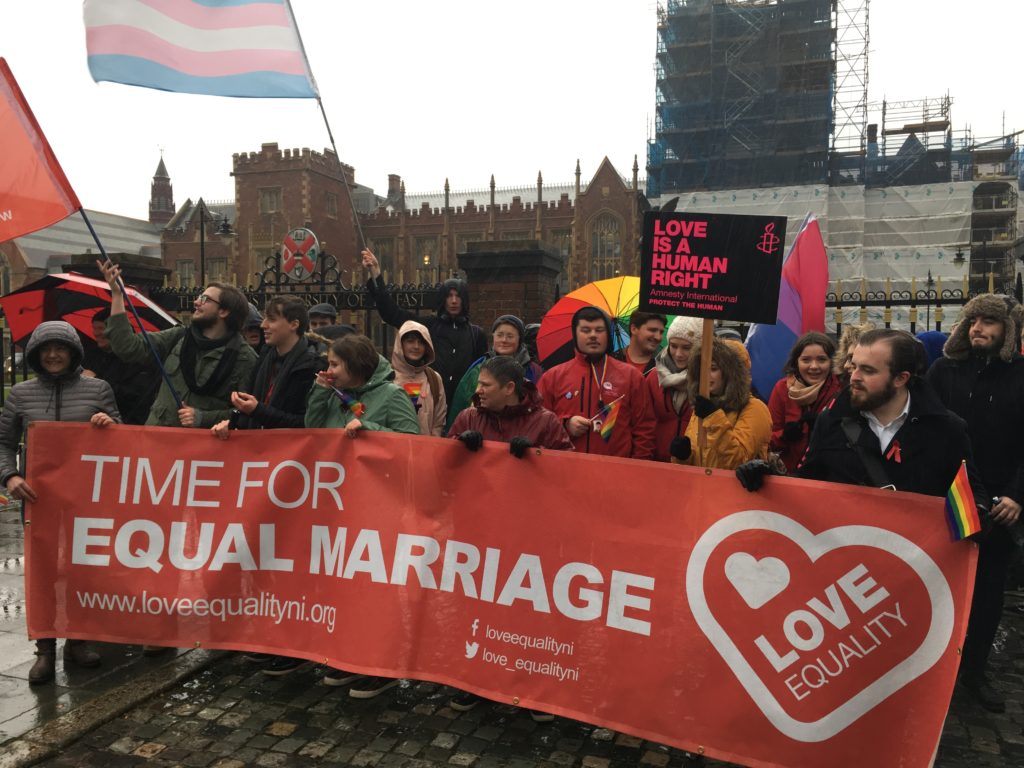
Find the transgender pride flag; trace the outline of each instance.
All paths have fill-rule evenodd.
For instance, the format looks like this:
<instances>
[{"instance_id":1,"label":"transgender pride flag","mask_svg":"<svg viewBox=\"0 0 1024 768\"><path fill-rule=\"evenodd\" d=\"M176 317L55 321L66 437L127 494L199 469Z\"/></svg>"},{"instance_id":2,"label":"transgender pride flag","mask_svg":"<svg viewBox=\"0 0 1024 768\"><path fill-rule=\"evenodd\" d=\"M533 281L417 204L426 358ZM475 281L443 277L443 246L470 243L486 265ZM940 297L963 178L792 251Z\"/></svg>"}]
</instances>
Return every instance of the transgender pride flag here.
<instances>
[{"instance_id":1,"label":"transgender pride flag","mask_svg":"<svg viewBox=\"0 0 1024 768\"><path fill-rule=\"evenodd\" d=\"M318 94L288 0L84 0L84 10L89 68L94 81L107 81L177 92L238 97L316 98Z\"/></svg>"},{"instance_id":2,"label":"transgender pride flag","mask_svg":"<svg viewBox=\"0 0 1024 768\"><path fill-rule=\"evenodd\" d=\"M746 346L751 359L753 385L762 399L767 400L775 384L782 376L782 370L791 348L799 337L809 331L824 331L824 312L828 281L827 255L818 223L812 214L808 213L784 261L780 286L777 319L775 324L755 324L748 333Z\"/></svg>"}]
</instances>

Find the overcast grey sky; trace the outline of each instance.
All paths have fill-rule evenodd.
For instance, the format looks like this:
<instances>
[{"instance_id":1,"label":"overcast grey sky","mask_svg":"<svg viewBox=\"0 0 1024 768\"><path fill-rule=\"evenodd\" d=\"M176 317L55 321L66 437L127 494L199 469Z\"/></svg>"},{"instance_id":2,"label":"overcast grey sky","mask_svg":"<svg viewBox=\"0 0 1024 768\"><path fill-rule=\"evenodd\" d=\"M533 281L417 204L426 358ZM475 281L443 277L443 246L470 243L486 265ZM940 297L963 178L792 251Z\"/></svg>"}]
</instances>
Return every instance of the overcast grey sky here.
<instances>
[{"instance_id":1,"label":"overcast grey sky","mask_svg":"<svg viewBox=\"0 0 1024 768\"><path fill-rule=\"evenodd\" d=\"M577 157L587 180L605 155L627 176L636 154L643 174L644 153L653 120L656 13L654 0L521 0L514 4L472 0L361 2L330 0L291 0L343 161L355 166L357 181L384 192L389 172L402 175L410 193L440 190L447 176L454 190L486 187L493 172L498 186L533 185L539 170L550 183L571 181ZM179 205L187 198L232 199L231 154L258 150L263 142L322 150L330 144L315 101L231 99L167 93L91 80L87 69L81 3L76 0L0 0L0 55L6 58L83 204L88 208L146 218L150 182L162 149ZM917 99L951 93L954 126L970 125L977 136L995 136L1006 130L1024 129L1024 109L1016 87L1020 72L1017 35L1024 24L1024 0L875 0L871 4L870 100Z\"/></svg>"}]
</instances>

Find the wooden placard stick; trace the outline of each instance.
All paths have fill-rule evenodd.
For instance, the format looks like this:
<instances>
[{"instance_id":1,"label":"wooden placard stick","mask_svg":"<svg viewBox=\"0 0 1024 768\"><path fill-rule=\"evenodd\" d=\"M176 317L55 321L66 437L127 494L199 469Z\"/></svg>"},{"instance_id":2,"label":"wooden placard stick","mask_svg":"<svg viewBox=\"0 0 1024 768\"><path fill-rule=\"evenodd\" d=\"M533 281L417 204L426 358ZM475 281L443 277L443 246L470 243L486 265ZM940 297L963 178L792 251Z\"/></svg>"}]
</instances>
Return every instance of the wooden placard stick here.
<instances>
[{"instance_id":1,"label":"wooden placard stick","mask_svg":"<svg viewBox=\"0 0 1024 768\"><path fill-rule=\"evenodd\" d=\"M712 353L712 347L714 336L714 319L704 318L703 323L701 350L701 359L699 389L699 394L704 397L709 397L710 386L709 382ZM704 454L706 447L706 436L702 418L698 417L698 466L703 466Z\"/></svg>"}]
</instances>

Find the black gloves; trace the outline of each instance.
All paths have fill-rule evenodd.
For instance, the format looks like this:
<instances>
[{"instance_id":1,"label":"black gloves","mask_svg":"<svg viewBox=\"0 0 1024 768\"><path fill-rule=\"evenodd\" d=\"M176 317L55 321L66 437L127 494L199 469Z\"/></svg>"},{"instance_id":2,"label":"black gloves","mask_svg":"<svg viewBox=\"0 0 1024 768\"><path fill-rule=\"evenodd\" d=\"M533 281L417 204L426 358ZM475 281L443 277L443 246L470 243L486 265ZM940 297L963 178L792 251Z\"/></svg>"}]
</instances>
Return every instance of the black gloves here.
<instances>
[{"instance_id":1,"label":"black gloves","mask_svg":"<svg viewBox=\"0 0 1024 768\"><path fill-rule=\"evenodd\" d=\"M799 441L803 435L803 420L785 422L781 437L782 441L791 443Z\"/></svg>"},{"instance_id":2,"label":"black gloves","mask_svg":"<svg viewBox=\"0 0 1024 768\"><path fill-rule=\"evenodd\" d=\"M522 459L529 448L533 446L532 441L525 437L521 436L516 436L511 439L509 443L509 453L519 459Z\"/></svg>"},{"instance_id":3,"label":"black gloves","mask_svg":"<svg viewBox=\"0 0 1024 768\"><path fill-rule=\"evenodd\" d=\"M741 484L747 491L752 492L759 490L762 487L765 475L774 474L768 462L758 459L746 462L737 467L735 471L738 479Z\"/></svg>"},{"instance_id":4,"label":"black gloves","mask_svg":"<svg viewBox=\"0 0 1024 768\"><path fill-rule=\"evenodd\" d=\"M461 433L457 439L463 443L470 451L475 452L482 446L483 440L483 435L477 431L468 430Z\"/></svg>"},{"instance_id":5,"label":"black gloves","mask_svg":"<svg viewBox=\"0 0 1024 768\"><path fill-rule=\"evenodd\" d=\"M703 419L708 417L712 413L720 408L719 406L709 399L701 395L697 395L693 407L694 412L699 418Z\"/></svg>"},{"instance_id":6,"label":"black gloves","mask_svg":"<svg viewBox=\"0 0 1024 768\"><path fill-rule=\"evenodd\" d=\"M691 441L689 437L681 436L676 436L670 443L669 451L671 456L681 461L685 461L690 455L692 451Z\"/></svg>"}]
</instances>

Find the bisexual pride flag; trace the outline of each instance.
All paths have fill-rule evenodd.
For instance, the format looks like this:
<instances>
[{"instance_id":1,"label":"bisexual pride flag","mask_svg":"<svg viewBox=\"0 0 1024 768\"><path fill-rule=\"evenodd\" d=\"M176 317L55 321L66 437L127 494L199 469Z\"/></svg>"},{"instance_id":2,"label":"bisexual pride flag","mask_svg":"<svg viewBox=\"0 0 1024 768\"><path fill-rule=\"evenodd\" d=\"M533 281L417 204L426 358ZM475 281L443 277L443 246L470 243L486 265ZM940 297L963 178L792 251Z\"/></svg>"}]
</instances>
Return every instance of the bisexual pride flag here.
<instances>
[{"instance_id":1,"label":"bisexual pride flag","mask_svg":"<svg viewBox=\"0 0 1024 768\"><path fill-rule=\"evenodd\" d=\"M767 400L775 384L783 375L783 368L791 348L798 338L809 331L824 331L824 314L828 280L827 254L818 223L812 214L808 213L784 261L779 292L777 322L773 324L756 324L752 326L746 340L746 346L751 359L753 385L761 399Z\"/></svg>"},{"instance_id":2,"label":"bisexual pride flag","mask_svg":"<svg viewBox=\"0 0 1024 768\"><path fill-rule=\"evenodd\" d=\"M962 462L960 467L947 494L945 505L947 520L954 540L960 540L980 531L981 524L972 490L969 483L965 462Z\"/></svg>"},{"instance_id":3,"label":"bisexual pride flag","mask_svg":"<svg viewBox=\"0 0 1024 768\"><path fill-rule=\"evenodd\" d=\"M288 0L84 0L84 10L89 68L93 79L176 92L237 97L317 98L318 94Z\"/></svg>"}]
</instances>

